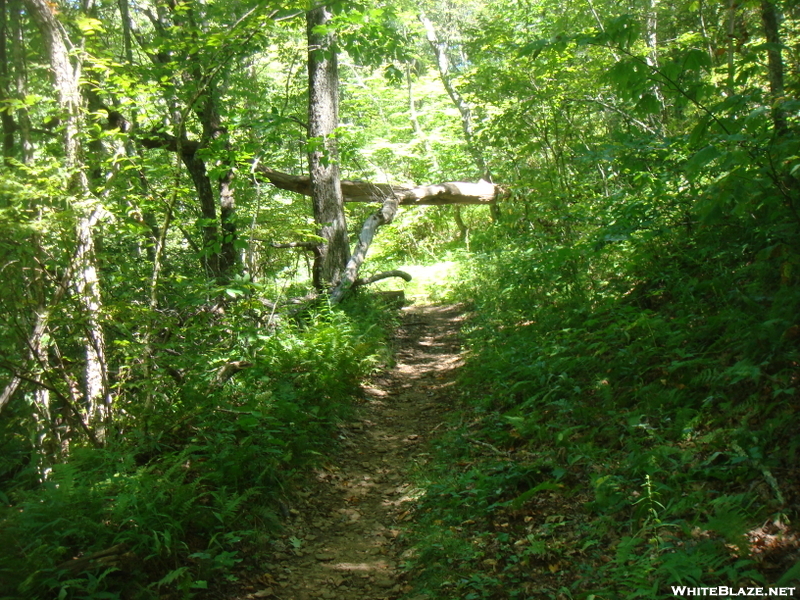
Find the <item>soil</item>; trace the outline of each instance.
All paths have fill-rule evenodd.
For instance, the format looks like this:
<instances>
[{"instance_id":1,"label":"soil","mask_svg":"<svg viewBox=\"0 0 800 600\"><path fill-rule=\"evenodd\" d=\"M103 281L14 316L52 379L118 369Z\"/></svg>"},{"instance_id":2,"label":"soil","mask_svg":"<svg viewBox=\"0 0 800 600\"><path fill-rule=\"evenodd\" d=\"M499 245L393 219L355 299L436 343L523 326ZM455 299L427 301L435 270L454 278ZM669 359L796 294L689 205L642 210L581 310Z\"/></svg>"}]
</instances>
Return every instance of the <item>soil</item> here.
<instances>
[{"instance_id":1,"label":"soil","mask_svg":"<svg viewBox=\"0 0 800 600\"><path fill-rule=\"evenodd\" d=\"M326 465L316 470L306 489L300 493L301 501L287 510L288 518L283 536L275 545L274 560L256 585L250 585L237 598L264 598L282 600L340 599L393 600L413 589L404 581L401 567L404 550L400 533L414 519L413 506L418 491L412 482L411 472L428 461L427 443L444 424L445 415L453 405L456 372L462 363L458 333L463 311L459 306L427 305L405 307L401 312L401 322L395 334L396 365L363 386L364 397L356 419L340 427L340 448Z\"/></svg>"}]
</instances>

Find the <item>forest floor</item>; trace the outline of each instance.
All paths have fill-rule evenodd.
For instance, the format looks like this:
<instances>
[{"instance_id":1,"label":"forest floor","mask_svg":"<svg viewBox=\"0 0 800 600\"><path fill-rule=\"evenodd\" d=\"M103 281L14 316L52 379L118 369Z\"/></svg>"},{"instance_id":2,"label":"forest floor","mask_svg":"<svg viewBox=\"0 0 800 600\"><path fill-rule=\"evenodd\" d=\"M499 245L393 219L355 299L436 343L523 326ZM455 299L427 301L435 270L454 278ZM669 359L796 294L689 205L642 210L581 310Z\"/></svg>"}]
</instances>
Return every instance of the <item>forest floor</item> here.
<instances>
[{"instance_id":1,"label":"forest floor","mask_svg":"<svg viewBox=\"0 0 800 600\"><path fill-rule=\"evenodd\" d=\"M401 532L414 517L412 508L419 492L413 484L412 471L428 461L427 443L444 423L445 415L453 407L455 378L462 361L458 336L462 315L461 307L452 305L405 306L395 336L395 365L363 385L364 397L354 420L339 427L340 448L314 473L292 507L281 538L277 541L269 564L262 565L263 575L246 583L236 599L263 598L285 600L335 599L390 600L408 593L413 589L403 578L404 547Z\"/></svg>"}]
</instances>

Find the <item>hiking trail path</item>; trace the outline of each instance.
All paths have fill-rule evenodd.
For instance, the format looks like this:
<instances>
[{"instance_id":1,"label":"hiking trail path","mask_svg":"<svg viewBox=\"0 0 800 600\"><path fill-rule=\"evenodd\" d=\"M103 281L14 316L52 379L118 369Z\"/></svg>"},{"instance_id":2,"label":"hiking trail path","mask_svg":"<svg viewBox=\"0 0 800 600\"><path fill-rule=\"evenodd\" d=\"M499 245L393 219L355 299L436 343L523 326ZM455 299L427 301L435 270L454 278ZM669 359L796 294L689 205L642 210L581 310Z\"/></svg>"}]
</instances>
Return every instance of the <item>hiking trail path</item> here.
<instances>
[{"instance_id":1,"label":"hiking trail path","mask_svg":"<svg viewBox=\"0 0 800 600\"><path fill-rule=\"evenodd\" d=\"M395 365L362 385L364 396L353 420L339 427L340 446L313 473L288 512L285 529L261 578L240 591L237 599L264 598L278 600L393 600L413 590L404 579L401 565L408 550L402 543L402 529L414 518L413 506L419 492L412 483L411 471L429 459L427 443L443 425L455 399L455 377L462 362L459 334L463 308L456 305L404 306L393 340Z\"/></svg>"}]
</instances>

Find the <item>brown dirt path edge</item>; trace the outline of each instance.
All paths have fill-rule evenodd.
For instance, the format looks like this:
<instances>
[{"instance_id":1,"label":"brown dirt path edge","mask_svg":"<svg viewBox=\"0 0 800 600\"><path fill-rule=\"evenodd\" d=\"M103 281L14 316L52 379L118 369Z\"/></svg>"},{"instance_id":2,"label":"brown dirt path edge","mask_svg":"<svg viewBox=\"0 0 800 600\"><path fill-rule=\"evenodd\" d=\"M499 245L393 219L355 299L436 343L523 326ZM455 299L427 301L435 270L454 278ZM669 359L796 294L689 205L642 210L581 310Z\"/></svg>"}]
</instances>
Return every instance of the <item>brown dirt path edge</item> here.
<instances>
[{"instance_id":1,"label":"brown dirt path edge","mask_svg":"<svg viewBox=\"0 0 800 600\"><path fill-rule=\"evenodd\" d=\"M363 386L364 399L356 420L340 428L341 448L324 466L316 470L310 484L301 495L305 500L293 508L282 540L277 543L272 566L263 577L264 587L242 594L239 598L265 598L283 600L335 599L340 600L395 600L413 589L403 578L401 567L403 547L398 538L404 524L413 519L412 506L418 494L408 475L415 465L427 461L427 442L435 433L453 404L456 371L462 364L458 335L463 309L456 305L406 306L401 312L401 322L395 334L395 366Z\"/></svg>"}]
</instances>

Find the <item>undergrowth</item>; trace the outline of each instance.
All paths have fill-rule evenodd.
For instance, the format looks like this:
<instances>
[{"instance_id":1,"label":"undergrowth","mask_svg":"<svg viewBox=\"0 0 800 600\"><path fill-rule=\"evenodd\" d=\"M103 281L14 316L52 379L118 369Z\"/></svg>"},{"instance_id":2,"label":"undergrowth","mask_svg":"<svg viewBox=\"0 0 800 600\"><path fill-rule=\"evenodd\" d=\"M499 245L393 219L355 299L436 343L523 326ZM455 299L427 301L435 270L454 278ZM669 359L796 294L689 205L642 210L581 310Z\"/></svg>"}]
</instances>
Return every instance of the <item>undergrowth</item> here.
<instances>
[{"instance_id":1,"label":"undergrowth","mask_svg":"<svg viewBox=\"0 0 800 600\"><path fill-rule=\"evenodd\" d=\"M584 232L567 245L547 233L513 231L498 224L492 234L500 239L510 234L515 244L489 246L463 266L461 285L454 298L467 304L473 315L464 331L470 357L462 375L463 405L460 420L439 442L436 466L421 475L426 492L418 506L420 525L411 532L415 550L408 566L419 588L435 598L560 598L601 599L672 598L672 585L796 586L800 540L794 524L800 508L800 440L797 436L800 286L785 264L798 255L792 247L772 241L732 222L712 228L662 228L612 245L607 227Z\"/></svg>"},{"instance_id":2,"label":"undergrowth","mask_svg":"<svg viewBox=\"0 0 800 600\"><path fill-rule=\"evenodd\" d=\"M117 331L115 353L130 372L119 377L125 382L119 393L119 424L102 449L64 441L69 458L44 469L33 457L37 450L16 425L26 412L23 402L2 423L5 454L0 459L0 599L190 598L237 578L245 556L253 558L266 551L292 501L292 485L322 454L329 454L335 424L349 415L359 379L386 360L383 339L389 322L383 308L364 296L337 311L321 306L275 323L254 285L242 281L229 295L240 296L209 311L202 295L184 289L183 307L158 315L162 329L158 339L145 346L136 332ZM231 362L241 367L237 373L223 371ZM196 348L202 348L203 363L198 365Z\"/></svg>"}]
</instances>

